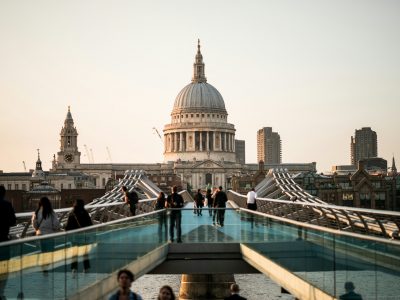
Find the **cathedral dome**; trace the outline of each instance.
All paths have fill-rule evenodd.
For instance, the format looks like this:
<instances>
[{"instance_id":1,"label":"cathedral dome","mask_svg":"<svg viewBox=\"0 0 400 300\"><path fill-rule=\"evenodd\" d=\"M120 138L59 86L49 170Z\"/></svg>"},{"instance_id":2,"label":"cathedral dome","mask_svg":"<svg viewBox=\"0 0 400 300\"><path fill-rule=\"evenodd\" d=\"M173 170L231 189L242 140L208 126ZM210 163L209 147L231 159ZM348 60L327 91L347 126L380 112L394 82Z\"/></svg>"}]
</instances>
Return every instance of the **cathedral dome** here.
<instances>
[{"instance_id":1,"label":"cathedral dome","mask_svg":"<svg viewBox=\"0 0 400 300\"><path fill-rule=\"evenodd\" d=\"M193 73L192 82L183 88L179 93L175 100L172 115L177 114L195 112L206 112L217 113L226 115L227 113L224 101L221 95L217 89L211 85L207 83L207 80L205 76L205 66L200 49L200 40L198 43L198 48L193 67Z\"/></svg>"},{"instance_id":2,"label":"cathedral dome","mask_svg":"<svg viewBox=\"0 0 400 300\"><path fill-rule=\"evenodd\" d=\"M175 101L172 113L180 113L200 111L217 112L226 114L225 104L223 99L221 95L217 89L210 84L203 82L192 82L183 88L178 95L175 100Z\"/></svg>"}]
</instances>

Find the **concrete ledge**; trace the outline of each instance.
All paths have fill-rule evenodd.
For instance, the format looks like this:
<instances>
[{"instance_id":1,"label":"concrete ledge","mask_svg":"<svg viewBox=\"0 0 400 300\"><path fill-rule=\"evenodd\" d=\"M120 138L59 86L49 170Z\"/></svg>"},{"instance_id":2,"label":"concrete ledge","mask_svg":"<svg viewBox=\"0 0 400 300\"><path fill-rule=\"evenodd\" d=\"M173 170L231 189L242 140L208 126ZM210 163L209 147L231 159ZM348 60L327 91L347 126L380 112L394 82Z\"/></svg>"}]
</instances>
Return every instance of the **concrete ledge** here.
<instances>
[{"instance_id":1,"label":"concrete ledge","mask_svg":"<svg viewBox=\"0 0 400 300\"><path fill-rule=\"evenodd\" d=\"M115 271L105 278L98 281L80 291L75 295L67 298L71 300L88 299L108 299L108 296L117 289L117 282L116 277L119 270ZM133 272L136 279L143 275L147 273L154 268L160 264L166 259L168 252L168 245L163 245L150 252L129 264L120 269L126 268Z\"/></svg>"},{"instance_id":2,"label":"concrete ledge","mask_svg":"<svg viewBox=\"0 0 400 300\"><path fill-rule=\"evenodd\" d=\"M244 260L255 268L266 275L297 298L303 300L337 300L333 296L329 295L323 291L304 280L255 251L243 244L241 244L241 250Z\"/></svg>"}]
</instances>

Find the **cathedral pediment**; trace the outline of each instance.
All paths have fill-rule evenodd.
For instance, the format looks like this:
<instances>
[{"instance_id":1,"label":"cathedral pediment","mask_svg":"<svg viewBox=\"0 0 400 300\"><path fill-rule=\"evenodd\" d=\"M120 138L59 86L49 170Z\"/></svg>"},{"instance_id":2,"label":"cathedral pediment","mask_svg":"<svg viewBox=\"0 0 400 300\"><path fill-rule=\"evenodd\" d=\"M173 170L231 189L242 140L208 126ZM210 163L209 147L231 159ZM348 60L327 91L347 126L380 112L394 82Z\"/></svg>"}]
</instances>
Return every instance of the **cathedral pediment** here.
<instances>
[{"instance_id":1,"label":"cathedral pediment","mask_svg":"<svg viewBox=\"0 0 400 300\"><path fill-rule=\"evenodd\" d=\"M224 167L223 165L215 161L211 160L204 160L206 161L197 162L199 163L194 164L192 168L195 169L223 169Z\"/></svg>"}]
</instances>

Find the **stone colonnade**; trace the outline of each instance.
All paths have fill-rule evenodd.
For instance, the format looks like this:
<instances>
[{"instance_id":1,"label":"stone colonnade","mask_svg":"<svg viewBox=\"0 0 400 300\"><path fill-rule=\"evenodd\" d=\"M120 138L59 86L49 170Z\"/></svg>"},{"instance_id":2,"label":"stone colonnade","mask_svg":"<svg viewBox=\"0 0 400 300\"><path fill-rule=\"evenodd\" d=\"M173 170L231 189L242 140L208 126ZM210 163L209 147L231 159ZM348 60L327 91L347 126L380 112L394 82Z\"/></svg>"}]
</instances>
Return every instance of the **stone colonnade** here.
<instances>
[{"instance_id":1,"label":"stone colonnade","mask_svg":"<svg viewBox=\"0 0 400 300\"><path fill-rule=\"evenodd\" d=\"M181 132L166 133L164 137L165 152L180 152L199 151L201 152L214 151L235 152L235 137L234 133L229 132L213 131L179 131Z\"/></svg>"}]
</instances>

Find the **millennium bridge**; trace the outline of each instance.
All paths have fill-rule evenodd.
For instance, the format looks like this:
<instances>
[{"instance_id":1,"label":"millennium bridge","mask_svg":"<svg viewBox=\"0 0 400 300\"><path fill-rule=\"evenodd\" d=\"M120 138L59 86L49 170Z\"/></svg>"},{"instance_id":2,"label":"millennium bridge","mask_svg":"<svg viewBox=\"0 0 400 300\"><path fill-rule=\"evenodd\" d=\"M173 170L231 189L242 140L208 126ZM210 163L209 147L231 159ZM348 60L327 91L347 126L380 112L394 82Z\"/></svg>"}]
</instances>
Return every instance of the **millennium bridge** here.
<instances>
[{"instance_id":1,"label":"millennium bridge","mask_svg":"<svg viewBox=\"0 0 400 300\"><path fill-rule=\"evenodd\" d=\"M116 272L123 267L132 270L137 278L145 274L183 274L179 298L184 299L224 299L234 278L232 274L263 273L298 299L340 299L345 282L353 282L364 299L400 299L400 213L396 212L354 208L331 205L308 193L293 181L293 175L282 169L273 169L256 188L258 210L254 211L246 209L246 196L227 190L228 200L224 227L212 226L209 218L193 218L193 199L187 191L181 192L186 204L182 211L182 243L169 243L167 230L158 226L159 215L167 213L166 209L154 211L155 203L160 190L142 171L126 171L124 178L109 192L85 206L95 224L90 227L38 237L33 236L33 230L30 224L31 213L18 214L18 225L12 228L10 232L14 239L0 244L0 291L9 299L107 299L109 294L116 290ZM129 208L124 204L120 190L122 185L136 191L140 198L136 216L130 217ZM72 259L89 254L92 267L88 273L71 274L70 267ZM62 224L66 223L70 209L60 209L56 211ZM54 243L54 250L50 252L41 252L39 243ZM48 270L45 276L42 271L45 266Z\"/></svg>"}]
</instances>

